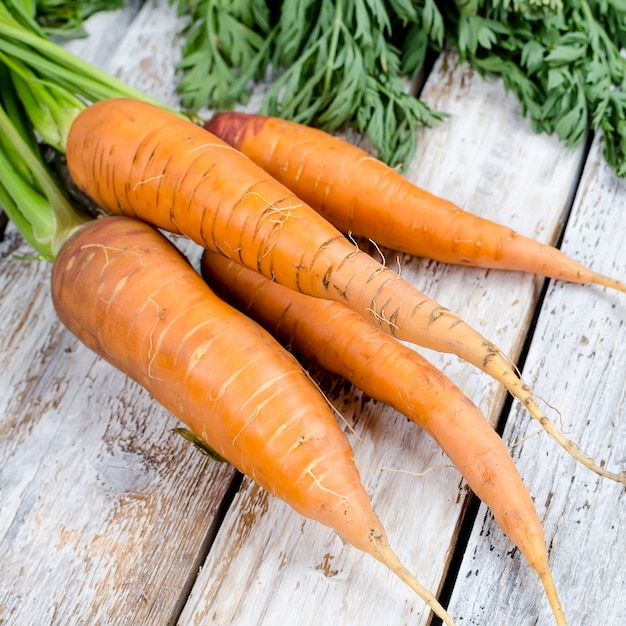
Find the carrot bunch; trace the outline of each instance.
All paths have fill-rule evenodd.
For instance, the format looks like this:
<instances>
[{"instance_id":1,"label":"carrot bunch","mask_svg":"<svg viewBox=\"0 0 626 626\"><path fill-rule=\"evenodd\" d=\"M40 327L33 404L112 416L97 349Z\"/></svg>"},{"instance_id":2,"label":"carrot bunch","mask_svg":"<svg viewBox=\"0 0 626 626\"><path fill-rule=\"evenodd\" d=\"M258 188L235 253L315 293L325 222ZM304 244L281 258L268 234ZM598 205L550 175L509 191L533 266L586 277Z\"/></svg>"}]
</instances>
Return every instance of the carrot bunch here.
<instances>
[{"instance_id":1,"label":"carrot bunch","mask_svg":"<svg viewBox=\"0 0 626 626\"><path fill-rule=\"evenodd\" d=\"M592 471L626 483L624 475L611 473L583 455L548 420L504 353L467 323L348 241L341 229L364 234L385 245L404 246L395 233L382 238L392 217L382 209L407 203L412 194L423 199L422 214L448 204L404 185L400 199L390 192L401 183L373 159L322 138L336 158L331 164L346 181L314 173L316 156L328 160L328 152L300 150L298 160L268 146L263 127L279 123L258 118L217 117L210 125L223 139L178 114L117 87L108 92L103 84L60 82L54 87L74 98L74 112L63 117L64 131L57 134L56 148L65 153L71 181L110 215L96 221L78 213L51 181L27 134L24 120L35 115L18 104L17 90L7 114L0 115L4 151L15 166L0 190L12 218L39 253L53 261L52 295L60 320L89 347L138 382L218 454L302 514L329 526L354 546L375 557L408 584L447 625L453 621L436 599L398 560L360 482L349 445L326 402L293 357L253 321L221 300L156 228L185 236L205 248L204 273L239 290L240 305L313 359L406 414L438 441L539 575L559 625L566 622L550 572L543 533L529 495L501 441L473 405L449 380L399 340L460 356L503 384L556 439ZM489 237L460 230L437 232L416 215L392 232L407 231L418 243L412 252L425 255L427 247L458 250L435 257L445 261L469 263L466 239L473 235L474 263L498 261L503 243L489 244ZM74 68L78 77L85 67L0 14L0 34L55 60L48 68L55 82L54 64ZM28 90L32 50L10 63L8 75L22 91ZM572 274L559 254L560 270L549 269L543 259L522 269L602 282L578 266ZM37 180L43 203L33 208L23 190ZM351 195L348 190L371 178L379 183ZM453 220L434 217L435 221L473 221L452 208ZM260 167L238 149L263 154ZM294 126L311 146L322 139ZM372 222L385 225L382 232L360 232ZM361 215L361 196L374 199ZM350 216L330 219L343 206ZM541 249L530 256L555 258ZM519 239L507 230L502 241ZM516 248L509 257L518 258L523 248Z\"/></svg>"},{"instance_id":2,"label":"carrot bunch","mask_svg":"<svg viewBox=\"0 0 626 626\"><path fill-rule=\"evenodd\" d=\"M67 163L72 180L107 212L140 218L170 232L184 235L199 245L235 261L297 292L341 303L396 338L440 352L453 353L497 380L513 395L560 445L587 467L602 476L626 483L626 474L615 474L595 463L561 433L538 406L532 389L520 379L508 356L455 313L428 297L407 281L357 247L319 213L235 148L197 125L149 103L123 98L114 98L93 104L78 115L70 130L67 143Z\"/></svg>"},{"instance_id":3,"label":"carrot bunch","mask_svg":"<svg viewBox=\"0 0 626 626\"><path fill-rule=\"evenodd\" d=\"M253 321L220 300L172 244L149 221L130 217L100 217L98 220L82 213L51 174L34 134L54 138L56 147L72 160L83 150L79 144L74 150L66 143L78 113L93 111L87 102L107 89L100 76L93 80L80 80L85 66L6 16L0 7L0 33L15 45L15 55L6 66L0 63L4 83L0 94L0 161L6 174L0 182L0 202L39 257L53 262L51 294L59 318L87 346L149 391L190 429L192 436L300 513L332 528L349 543L377 559L409 586L446 625L454 624L435 596L399 561L362 485L349 442L325 399L297 361ZM122 161L101 162L112 178L108 182L99 175L95 187L105 188L125 175ZM108 99L114 108L129 104L131 113L165 110L152 104L145 111L129 89L124 100ZM42 63L53 75L40 83L29 63L40 54ZM55 111L54 98L34 96L42 87L64 94ZM54 82L54 72L71 66L70 83ZM118 97L125 87L112 81L109 96ZM142 183L128 178L121 184L131 189ZM43 63L49 53L55 61L50 65ZM70 113L63 104L71 101L74 107ZM141 133L149 135L152 128L144 126ZM187 127L205 133L189 121ZM166 113L165 124L175 113Z\"/></svg>"},{"instance_id":4,"label":"carrot bunch","mask_svg":"<svg viewBox=\"0 0 626 626\"><path fill-rule=\"evenodd\" d=\"M195 438L300 513L330 527L352 545L377 559L411 588L446 625L453 625L452 619L434 596L399 560L361 482L349 441L336 421L335 414L298 362L256 323L218 298L173 244L150 223L128 217L105 216L95 220L79 212L52 175L28 133L16 98L9 102L5 93L0 106L0 162L7 167L0 189L0 201L41 258L53 261L51 291L54 307L62 323L89 348L141 385L157 400L188 427Z\"/></svg>"}]
</instances>

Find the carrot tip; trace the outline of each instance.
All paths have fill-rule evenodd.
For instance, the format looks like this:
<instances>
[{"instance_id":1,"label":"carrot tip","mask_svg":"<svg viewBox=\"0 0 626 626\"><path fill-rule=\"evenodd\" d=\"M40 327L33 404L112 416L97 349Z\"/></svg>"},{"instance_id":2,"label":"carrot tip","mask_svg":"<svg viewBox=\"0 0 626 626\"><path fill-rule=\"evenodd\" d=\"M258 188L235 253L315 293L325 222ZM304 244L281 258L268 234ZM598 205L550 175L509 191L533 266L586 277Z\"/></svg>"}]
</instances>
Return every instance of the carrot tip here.
<instances>
[{"instance_id":1,"label":"carrot tip","mask_svg":"<svg viewBox=\"0 0 626 626\"><path fill-rule=\"evenodd\" d=\"M433 593L418 581L416 577L402 564L398 557L389 545L385 542L384 538L377 537L376 539L372 539L373 549L373 555L382 563L395 574L427 604L431 609L442 621L447 626L455 626L454 622L449 614L439 602Z\"/></svg>"},{"instance_id":2,"label":"carrot tip","mask_svg":"<svg viewBox=\"0 0 626 626\"><path fill-rule=\"evenodd\" d=\"M544 413L537 404L534 393L531 388L522 381L513 370L502 353L494 346L491 353L491 358L485 361L482 369L504 385L512 395L522 402L532 417L538 421L546 432L577 461L592 471L601 476L622 484L626 484L626 471L615 473L600 466L589 456L580 450L577 444L565 436Z\"/></svg>"},{"instance_id":3,"label":"carrot tip","mask_svg":"<svg viewBox=\"0 0 626 626\"><path fill-rule=\"evenodd\" d=\"M577 444L565 436L543 412L539 408L532 398L529 397L525 404L531 416L538 420L546 432L578 462L595 473L601 476L622 484L626 484L626 472L623 471L618 473L608 470L600 466L589 456L580 450Z\"/></svg>"},{"instance_id":4,"label":"carrot tip","mask_svg":"<svg viewBox=\"0 0 626 626\"><path fill-rule=\"evenodd\" d=\"M545 592L554 615L557 626L566 626L567 622L565 616L552 576L550 569L547 567L541 572L537 572L543 585Z\"/></svg>"},{"instance_id":5,"label":"carrot tip","mask_svg":"<svg viewBox=\"0 0 626 626\"><path fill-rule=\"evenodd\" d=\"M626 283L610 277L600 274L592 272L588 282L592 283L609 288L614 289L623 293L626 293Z\"/></svg>"}]
</instances>

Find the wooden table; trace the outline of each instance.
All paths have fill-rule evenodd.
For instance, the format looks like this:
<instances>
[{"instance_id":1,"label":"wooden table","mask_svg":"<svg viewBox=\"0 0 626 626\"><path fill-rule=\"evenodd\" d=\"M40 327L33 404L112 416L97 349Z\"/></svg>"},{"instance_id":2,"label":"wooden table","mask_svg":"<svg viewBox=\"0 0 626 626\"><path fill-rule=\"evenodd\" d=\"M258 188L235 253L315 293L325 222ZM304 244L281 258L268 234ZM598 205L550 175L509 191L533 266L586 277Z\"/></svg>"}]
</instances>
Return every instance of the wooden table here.
<instances>
[{"instance_id":1,"label":"wooden table","mask_svg":"<svg viewBox=\"0 0 626 626\"><path fill-rule=\"evenodd\" d=\"M0 625L178 624L379 626L428 623L430 617L419 600L379 564L342 543L326 528L305 520L224 465L204 457L171 430L178 423L136 385L80 345L57 321L49 295L49 265L18 259L30 249L9 226L0 249ZM441 55L427 79L422 97L435 108L451 113L448 121L420 134L419 151L406 176L474 212L504 222L544 242L558 242L567 253L607 274L626 277L626 188L601 161L601 139L571 151L552 137L535 135L499 80L482 80L448 51ZM363 480L402 560L430 589L442 591L457 624L511 626L553 623L547 602L527 565L490 518L489 512L471 497L461 477L435 444L403 417L327 375L321 384L345 419ZM401 256L402 275L467 319L523 366L523 377L545 401L547 411L583 449L615 471L626 468L626 296L600 288L559 283L520 274L458 268ZM581 467L537 427L537 423L486 376L455 358L425 352L475 401L491 422L499 424L542 518L556 582L571 626L626 624L626 498L624 488ZM176 105L174 67L177 59L179 22L166 0L151 0L92 20L90 40L71 43L72 50L165 102ZM197 262L196 249L184 249Z\"/></svg>"}]
</instances>

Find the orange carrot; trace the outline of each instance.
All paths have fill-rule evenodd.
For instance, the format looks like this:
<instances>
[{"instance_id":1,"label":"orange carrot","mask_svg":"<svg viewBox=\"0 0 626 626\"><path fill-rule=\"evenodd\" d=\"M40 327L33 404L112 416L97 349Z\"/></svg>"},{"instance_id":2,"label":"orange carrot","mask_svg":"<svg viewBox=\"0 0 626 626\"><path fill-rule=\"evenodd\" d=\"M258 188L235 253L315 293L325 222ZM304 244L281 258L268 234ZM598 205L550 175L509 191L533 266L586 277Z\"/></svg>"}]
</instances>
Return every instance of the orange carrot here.
<instances>
[{"instance_id":1,"label":"orange carrot","mask_svg":"<svg viewBox=\"0 0 626 626\"><path fill-rule=\"evenodd\" d=\"M556 248L522 235L505 226L462 210L457 206L414 185L400 174L358 147L320 130L282 119L235 112L224 112L216 115L204 127L241 151L324 216L341 231L368 238L385 247L446 263L503 270L523 271L575 283L593 283L626 292L626 283L599 274L572 259Z\"/></svg>"},{"instance_id":2,"label":"orange carrot","mask_svg":"<svg viewBox=\"0 0 626 626\"><path fill-rule=\"evenodd\" d=\"M238 308L259 322L285 344L291 346L309 360L347 379L371 397L392 406L420 426L434 438L467 480L468 485L491 510L502 530L519 549L541 580L558 624L566 623L550 569L542 527L533 502L505 445L474 404L445 376L425 359L341 304L297 294L222 256L206 251L202 258L202 273L209 284Z\"/></svg>"},{"instance_id":3,"label":"orange carrot","mask_svg":"<svg viewBox=\"0 0 626 626\"><path fill-rule=\"evenodd\" d=\"M91 349L146 388L160 402L223 458L303 515L329 526L355 547L375 557L408 584L447 625L453 622L434 596L409 573L392 550L358 475L350 445L326 402L298 364L266 331L217 297L173 245L154 228L135 219L107 217L90 223L67 240L54 263L52 282L53 301L61 321Z\"/></svg>"},{"instance_id":4,"label":"orange carrot","mask_svg":"<svg viewBox=\"0 0 626 626\"><path fill-rule=\"evenodd\" d=\"M141 218L163 229L186 235L190 239L296 291L340 302L373 321L396 337L437 351L454 353L498 380L527 407L532 416L566 449L588 467L603 476L626 482L626 474L617 476L596 465L558 431L537 405L531 389L520 380L507 357L493 344L455 315L349 242L336 228L244 155L199 126L151 104L128 99L110 99L93 104L78 115L69 132L67 147L68 171L77 185L107 211Z\"/></svg>"}]
</instances>

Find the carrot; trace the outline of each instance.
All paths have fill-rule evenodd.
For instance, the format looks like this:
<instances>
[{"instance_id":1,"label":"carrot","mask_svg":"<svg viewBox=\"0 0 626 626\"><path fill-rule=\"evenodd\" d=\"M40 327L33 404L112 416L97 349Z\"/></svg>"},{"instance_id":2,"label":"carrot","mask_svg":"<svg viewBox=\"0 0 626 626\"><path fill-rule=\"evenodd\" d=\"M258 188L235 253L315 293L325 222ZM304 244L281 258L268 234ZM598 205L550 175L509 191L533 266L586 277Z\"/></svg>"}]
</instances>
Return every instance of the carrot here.
<instances>
[{"instance_id":1,"label":"carrot","mask_svg":"<svg viewBox=\"0 0 626 626\"><path fill-rule=\"evenodd\" d=\"M91 349L146 388L152 396L188 426L191 431L242 472L303 515L333 528L345 540L383 563L413 589L447 625L453 623L446 611L400 562L391 547L361 483L349 443L326 402L298 364L267 332L217 297L171 243L154 228L140 221L119 217L108 217L93 221L73 235L63 246L53 266L52 285L53 301L60 320Z\"/></svg>"},{"instance_id":2,"label":"carrot","mask_svg":"<svg viewBox=\"0 0 626 626\"><path fill-rule=\"evenodd\" d=\"M458 317L349 242L335 227L244 155L199 126L151 104L130 99L116 98L95 103L78 114L70 129L66 146L68 170L75 183L104 209L114 213L135 216L166 230L182 234L204 247L219 253L296 291L340 302L373 321L395 337L435 350L453 353L492 376L519 399L552 437L582 463L599 474L626 483L626 474L615 475L596 464L558 431L536 403L532 390L520 379L502 351Z\"/></svg>"},{"instance_id":3,"label":"carrot","mask_svg":"<svg viewBox=\"0 0 626 626\"><path fill-rule=\"evenodd\" d=\"M458 468L473 491L489 507L502 530L519 549L541 580L558 624L565 624L565 619L550 569L542 527L533 502L505 445L474 404L442 373L428 361L341 304L295 293L220 255L205 251L201 264L203 275L211 287L241 310L263 325L284 344L292 347L312 362L348 380L371 397L394 407L430 434Z\"/></svg>"},{"instance_id":4,"label":"carrot","mask_svg":"<svg viewBox=\"0 0 626 626\"><path fill-rule=\"evenodd\" d=\"M601 275L572 259L556 248L522 235L503 225L467 212L450 202L414 185L399 173L354 145L320 130L282 119L236 112L226 112L215 115L204 127L241 151L323 215L341 231L368 238L385 247L450 264L526 272L575 283L593 283L626 292L626 283Z\"/></svg>"}]
</instances>

